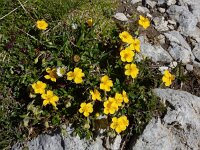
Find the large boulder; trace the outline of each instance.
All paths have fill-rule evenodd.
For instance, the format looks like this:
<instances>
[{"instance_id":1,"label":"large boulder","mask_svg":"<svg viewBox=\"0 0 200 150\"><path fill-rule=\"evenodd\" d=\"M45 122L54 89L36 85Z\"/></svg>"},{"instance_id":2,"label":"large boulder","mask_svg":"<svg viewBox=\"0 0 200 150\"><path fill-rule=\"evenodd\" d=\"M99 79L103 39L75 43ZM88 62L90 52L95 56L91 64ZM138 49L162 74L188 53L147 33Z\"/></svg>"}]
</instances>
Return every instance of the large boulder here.
<instances>
[{"instance_id":1,"label":"large boulder","mask_svg":"<svg viewBox=\"0 0 200 150\"><path fill-rule=\"evenodd\" d=\"M154 91L156 95L160 97L162 102L167 104L168 106L166 115L162 118L153 118L146 128L143 133L137 141L135 145L130 148L136 150L173 150L177 149L178 150L199 150L200 148L200 98L191 94L187 92L174 90L170 89L155 89Z\"/></svg>"}]
</instances>

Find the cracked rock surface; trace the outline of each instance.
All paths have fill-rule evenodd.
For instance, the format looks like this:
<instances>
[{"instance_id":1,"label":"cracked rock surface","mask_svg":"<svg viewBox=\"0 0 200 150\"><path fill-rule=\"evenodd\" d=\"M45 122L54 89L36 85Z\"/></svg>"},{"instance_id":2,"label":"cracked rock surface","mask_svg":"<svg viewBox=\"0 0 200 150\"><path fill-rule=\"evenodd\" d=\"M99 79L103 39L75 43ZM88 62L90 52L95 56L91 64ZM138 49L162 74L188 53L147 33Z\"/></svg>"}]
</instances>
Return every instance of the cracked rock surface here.
<instances>
[{"instance_id":1,"label":"cracked rock surface","mask_svg":"<svg viewBox=\"0 0 200 150\"><path fill-rule=\"evenodd\" d=\"M102 140L99 138L98 138L94 141L85 140L81 139L77 136L77 137L68 136L64 137L62 135L58 134L51 135L45 134L41 134L36 138L27 143L26 146L30 150L104 150L103 143L102 145ZM12 148L12 150L23 150L20 144L15 144ZM115 147L117 146L115 145L114 145Z\"/></svg>"},{"instance_id":2,"label":"cracked rock surface","mask_svg":"<svg viewBox=\"0 0 200 150\"><path fill-rule=\"evenodd\" d=\"M174 90L170 89L154 89L154 93L162 99L163 103L169 103L169 107L168 107L166 115L162 118L153 118L146 128L143 133L132 148L132 150L176 150L174 149L181 150L199 150L200 146L200 98L191 94L187 92Z\"/></svg>"}]
</instances>

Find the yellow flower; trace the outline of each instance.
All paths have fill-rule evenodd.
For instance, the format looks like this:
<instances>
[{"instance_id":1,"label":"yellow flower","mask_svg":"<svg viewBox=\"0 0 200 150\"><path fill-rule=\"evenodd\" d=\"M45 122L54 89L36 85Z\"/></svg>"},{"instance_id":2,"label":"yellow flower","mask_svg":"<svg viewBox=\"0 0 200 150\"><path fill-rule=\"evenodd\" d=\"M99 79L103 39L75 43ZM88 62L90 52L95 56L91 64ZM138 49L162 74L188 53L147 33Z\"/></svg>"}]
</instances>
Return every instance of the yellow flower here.
<instances>
[{"instance_id":1,"label":"yellow flower","mask_svg":"<svg viewBox=\"0 0 200 150\"><path fill-rule=\"evenodd\" d=\"M87 23L89 27L93 26L93 20L91 19L89 19L88 18Z\"/></svg>"},{"instance_id":2,"label":"yellow flower","mask_svg":"<svg viewBox=\"0 0 200 150\"><path fill-rule=\"evenodd\" d=\"M48 26L48 22L47 24L46 21L42 20L38 20L36 23L37 28L41 30L46 30Z\"/></svg>"},{"instance_id":3,"label":"yellow flower","mask_svg":"<svg viewBox=\"0 0 200 150\"><path fill-rule=\"evenodd\" d=\"M135 55L133 51L131 50L130 50L124 49L126 50L122 50L120 53L121 59L123 62L132 62L133 60L133 56Z\"/></svg>"},{"instance_id":4,"label":"yellow flower","mask_svg":"<svg viewBox=\"0 0 200 150\"><path fill-rule=\"evenodd\" d=\"M108 100L104 102L104 113L106 114L110 114L108 113L113 114L118 110L118 105L115 100L115 99L111 97L110 96Z\"/></svg>"},{"instance_id":5,"label":"yellow flower","mask_svg":"<svg viewBox=\"0 0 200 150\"><path fill-rule=\"evenodd\" d=\"M45 93L44 92L41 96L43 100L44 98L43 105L46 106L47 104L51 104L55 107L56 107L56 103L59 99L59 97L53 94L53 91L49 90Z\"/></svg>"},{"instance_id":6,"label":"yellow flower","mask_svg":"<svg viewBox=\"0 0 200 150\"><path fill-rule=\"evenodd\" d=\"M119 34L120 39L124 42L129 44L133 42L133 38L127 31L123 31L123 32Z\"/></svg>"},{"instance_id":7,"label":"yellow flower","mask_svg":"<svg viewBox=\"0 0 200 150\"><path fill-rule=\"evenodd\" d=\"M122 94L123 100L125 103L128 103L129 101L128 97L125 91L123 90Z\"/></svg>"},{"instance_id":8,"label":"yellow flower","mask_svg":"<svg viewBox=\"0 0 200 150\"><path fill-rule=\"evenodd\" d=\"M123 101L123 97L122 94L116 93L115 96L115 100L118 106L121 106Z\"/></svg>"},{"instance_id":9,"label":"yellow flower","mask_svg":"<svg viewBox=\"0 0 200 150\"><path fill-rule=\"evenodd\" d=\"M75 83L78 84L82 83L83 81L82 77L86 76L85 75L82 71L82 69L76 67L74 70L74 72L71 71L67 73L67 80L74 80Z\"/></svg>"},{"instance_id":10,"label":"yellow flower","mask_svg":"<svg viewBox=\"0 0 200 150\"><path fill-rule=\"evenodd\" d=\"M140 40L138 39L134 39L133 43L131 43L129 47L133 50L137 51L135 52L140 52Z\"/></svg>"},{"instance_id":11,"label":"yellow flower","mask_svg":"<svg viewBox=\"0 0 200 150\"><path fill-rule=\"evenodd\" d=\"M92 96L92 100L97 100L101 101L101 96L99 91L95 89L94 90L93 92L91 89L90 93Z\"/></svg>"},{"instance_id":12,"label":"yellow flower","mask_svg":"<svg viewBox=\"0 0 200 150\"><path fill-rule=\"evenodd\" d=\"M121 127L122 131L126 130L126 128L129 124L129 122L126 116L120 116L122 117L118 118L118 121Z\"/></svg>"},{"instance_id":13,"label":"yellow flower","mask_svg":"<svg viewBox=\"0 0 200 150\"><path fill-rule=\"evenodd\" d=\"M100 89L107 91L108 91L112 90L109 88L113 86L113 84L112 79L111 81L107 75L105 75L101 78Z\"/></svg>"},{"instance_id":14,"label":"yellow flower","mask_svg":"<svg viewBox=\"0 0 200 150\"><path fill-rule=\"evenodd\" d=\"M149 19L144 17L140 15L139 17L140 17L139 21L139 25L140 25L145 29L149 27L150 26L150 22Z\"/></svg>"},{"instance_id":15,"label":"yellow flower","mask_svg":"<svg viewBox=\"0 0 200 150\"><path fill-rule=\"evenodd\" d=\"M41 94L45 93L46 84L41 81L37 81L37 82L32 84L32 88L33 88L35 93L37 94L37 93Z\"/></svg>"},{"instance_id":16,"label":"yellow flower","mask_svg":"<svg viewBox=\"0 0 200 150\"><path fill-rule=\"evenodd\" d=\"M119 123L118 118L114 117L112 118L112 122L110 126L110 127L118 133L122 132L121 125Z\"/></svg>"},{"instance_id":17,"label":"yellow flower","mask_svg":"<svg viewBox=\"0 0 200 150\"><path fill-rule=\"evenodd\" d=\"M122 132L122 131L126 130L127 126L128 128L129 122L126 116L122 116L118 118L114 117L112 118L112 122L110 126L110 127L116 131L118 133Z\"/></svg>"},{"instance_id":18,"label":"yellow flower","mask_svg":"<svg viewBox=\"0 0 200 150\"><path fill-rule=\"evenodd\" d=\"M88 115L93 112L93 107L91 103L81 103L80 107L81 107L79 110L80 113L84 113L82 114L86 117L90 116Z\"/></svg>"},{"instance_id":19,"label":"yellow flower","mask_svg":"<svg viewBox=\"0 0 200 150\"><path fill-rule=\"evenodd\" d=\"M165 84L165 86L169 86L173 83L172 82L175 78L175 76L171 74L168 70L165 70L164 73L164 77L163 75L162 80Z\"/></svg>"},{"instance_id":20,"label":"yellow flower","mask_svg":"<svg viewBox=\"0 0 200 150\"><path fill-rule=\"evenodd\" d=\"M46 72L49 74L44 76L46 78L44 79L49 79L54 82L56 82L57 75L56 70L57 69L52 69L48 68L47 67Z\"/></svg>"},{"instance_id":21,"label":"yellow flower","mask_svg":"<svg viewBox=\"0 0 200 150\"><path fill-rule=\"evenodd\" d=\"M133 78L136 78L139 72L139 70L135 64L126 64L125 67L126 71L125 69L125 75L130 76Z\"/></svg>"}]
</instances>

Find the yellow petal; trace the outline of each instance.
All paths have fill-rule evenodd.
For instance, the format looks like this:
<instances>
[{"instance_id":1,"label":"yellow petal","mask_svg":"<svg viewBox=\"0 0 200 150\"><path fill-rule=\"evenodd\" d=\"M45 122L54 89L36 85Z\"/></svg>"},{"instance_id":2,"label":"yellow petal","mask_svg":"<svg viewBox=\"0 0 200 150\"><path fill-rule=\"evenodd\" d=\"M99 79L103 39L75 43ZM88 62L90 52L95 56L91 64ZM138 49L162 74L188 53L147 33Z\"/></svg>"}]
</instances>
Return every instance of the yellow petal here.
<instances>
[{"instance_id":1,"label":"yellow petal","mask_svg":"<svg viewBox=\"0 0 200 150\"><path fill-rule=\"evenodd\" d=\"M67 73L67 80L73 80L74 78L74 73L71 71Z\"/></svg>"},{"instance_id":2,"label":"yellow petal","mask_svg":"<svg viewBox=\"0 0 200 150\"><path fill-rule=\"evenodd\" d=\"M79 84L83 82L83 80L84 79L75 77L74 82L77 84Z\"/></svg>"},{"instance_id":3,"label":"yellow petal","mask_svg":"<svg viewBox=\"0 0 200 150\"><path fill-rule=\"evenodd\" d=\"M51 78L51 81L56 82L56 78Z\"/></svg>"},{"instance_id":4,"label":"yellow petal","mask_svg":"<svg viewBox=\"0 0 200 150\"><path fill-rule=\"evenodd\" d=\"M87 117L89 116L89 113L88 112L84 112L84 116Z\"/></svg>"},{"instance_id":5,"label":"yellow petal","mask_svg":"<svg viewBox=\"0 0 200 150\"><path fill-rule=\"evenodd\" d=\"M48 79L52 78L48 75L43 76L46 78L44 79Z\"/></svg>"},{"instance_id":6,"label":"yellow petal","mask_svg":"<svg viewBox=\"0 0 200 150\"><path fill-rule=\"evenodd\" d=\"M56 103L54 101L50 101L50 102L52 105L52 106L56 107Z\"/></svg>"},{"instance_id":7,"label":"yellow petal","mask_svg":"<svg viewBox=\"0 0 200 150\"><path fill-rule=\"evenodd\" d=\"M44 107L45 106L50 103L48 102L50 101L45 100L43 102Z\"/></svg>"},{"instance_id":8,"label":"yellow petal","mask_svg":"<svg viewBox=\"0 0 200 150\"><path fill-rule=\"evenodd\" d=\"M83 109L81 107L79 110L80 113L83 113Z\"/></svg>"}]
</instances>

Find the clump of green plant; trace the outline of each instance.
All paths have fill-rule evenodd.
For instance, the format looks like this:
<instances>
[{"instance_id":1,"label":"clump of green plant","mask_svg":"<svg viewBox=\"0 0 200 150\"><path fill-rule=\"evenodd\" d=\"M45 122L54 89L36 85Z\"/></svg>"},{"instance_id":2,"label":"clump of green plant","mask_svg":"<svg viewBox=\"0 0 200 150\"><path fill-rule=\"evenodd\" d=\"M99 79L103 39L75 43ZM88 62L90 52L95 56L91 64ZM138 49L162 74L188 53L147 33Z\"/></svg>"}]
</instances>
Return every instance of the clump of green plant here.
<instances>
[{"instance_id":1,"label":"clump of green plant","mask_svg":"<svg viewBox=\"0 0 200 150\"><path fill-rule=\"evenodd\" d=\"M97 41L94 19L89 19L84 23L76 24L76 28L72 29L81 33L75 33L76 37L66 40L64 44L65 48L61 52L62 56L58 55L50 59L48 65L44 59L39 57L44 54L42 53L35 59L35 63L45 69L29 87L31 102L27 107L28 113L23 115L24 121L24 126L28 127L32 127L42 123L45 128L54 127L64 123L70 124L74 127L74 131L81 137L91 137L96 131L100 130L95 123L103 118L106 120L101 126L107 127L106 128L105 134L111 135L128 133L126 129L134 124L135 128L141 131L140 125L143 126L150 118L155 110L159 108L157 99L152 93L150 88L155 86L154 80L144 83L144 79L150 80L151 77L148 77L148 73L146 73L144 63L135 61L135 56L140 54L140 39L134 38L129 32L124 31L119 34L119 37L123 43L113 49L102 49L102 43ZM162 79L166 86L170 86L174 78L167 69L163 75ZM38 20L36 27L44 32L48 27L48 23L43 20ZM139 25L146 29L150 24L147 18L140 16ZM51 45L53 49L55 43ZM39 63L39 59L43 60Z\"/></svg>"}]
</instances>

